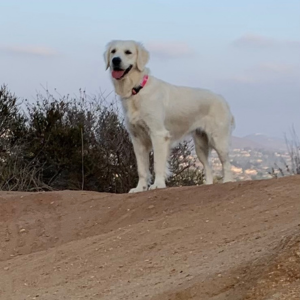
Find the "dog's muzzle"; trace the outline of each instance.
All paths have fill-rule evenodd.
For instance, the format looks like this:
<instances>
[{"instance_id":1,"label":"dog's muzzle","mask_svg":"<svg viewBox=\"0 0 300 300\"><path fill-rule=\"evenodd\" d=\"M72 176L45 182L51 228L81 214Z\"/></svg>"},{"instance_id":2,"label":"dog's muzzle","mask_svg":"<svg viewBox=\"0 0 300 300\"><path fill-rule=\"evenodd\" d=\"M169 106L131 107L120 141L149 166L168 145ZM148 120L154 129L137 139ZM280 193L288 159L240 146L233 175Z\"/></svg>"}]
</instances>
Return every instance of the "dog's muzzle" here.
<instances>
[{"instance_id":1,"label":"dog's muzzle","mask_svg":"<svg viewBox=\"0 0 300 300\"><path fill-rule=\"evenodd\" d=\"M119 80L121 79L131 70L132 66L131 64L127 69L122 69L121 66L121 62L122 62L120 58L118 57L116 57L112 59L112 65L113 67L112 76L114 79Z\"/></svg>"}]
</instances>

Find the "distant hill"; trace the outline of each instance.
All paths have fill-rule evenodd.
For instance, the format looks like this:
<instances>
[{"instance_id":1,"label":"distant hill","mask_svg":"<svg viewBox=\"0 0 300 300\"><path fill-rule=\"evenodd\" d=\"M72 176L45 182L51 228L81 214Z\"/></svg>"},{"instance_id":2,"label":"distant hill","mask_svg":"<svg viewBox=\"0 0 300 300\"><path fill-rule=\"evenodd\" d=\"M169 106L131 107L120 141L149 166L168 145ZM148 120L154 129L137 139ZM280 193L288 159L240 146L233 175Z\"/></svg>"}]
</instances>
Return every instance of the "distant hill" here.
<instances>
[{"instance_id":1,"label":"distant hill","mask_svg":"<svg viewBox=\"0 0 300 300\"><path fill-rule=\"evenodd\" d=\"M244 137L237 137L233 136L232 139L232 148L239 148L239 149L247 147L254 149L263 149L273 151L286 151L286 145L284 139L282 139L274 137L270 137L266 135L257 133L255 134L251 134Z\"/></svg>"}]
</instances>

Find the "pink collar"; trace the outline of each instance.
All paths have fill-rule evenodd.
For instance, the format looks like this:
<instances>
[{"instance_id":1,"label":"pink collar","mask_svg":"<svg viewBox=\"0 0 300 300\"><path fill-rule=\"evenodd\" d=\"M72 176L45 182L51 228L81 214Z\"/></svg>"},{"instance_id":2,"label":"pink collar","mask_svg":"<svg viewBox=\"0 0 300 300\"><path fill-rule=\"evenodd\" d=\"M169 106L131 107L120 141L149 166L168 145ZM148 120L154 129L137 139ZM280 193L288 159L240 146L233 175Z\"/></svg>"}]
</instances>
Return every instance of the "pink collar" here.
<instances>
[{"instance_id":1,"label":"pink collar","mask_svg":"<svg viewBox=\"0 0 300 300\"><path fill-rule=\"evenodd\" d=\"M132 95L136 95L146 84L148 80L149 76L148 75L144 75L143 78L142 82L138 87L134 87L132 90Z\"/></svg>"}]
</instances>

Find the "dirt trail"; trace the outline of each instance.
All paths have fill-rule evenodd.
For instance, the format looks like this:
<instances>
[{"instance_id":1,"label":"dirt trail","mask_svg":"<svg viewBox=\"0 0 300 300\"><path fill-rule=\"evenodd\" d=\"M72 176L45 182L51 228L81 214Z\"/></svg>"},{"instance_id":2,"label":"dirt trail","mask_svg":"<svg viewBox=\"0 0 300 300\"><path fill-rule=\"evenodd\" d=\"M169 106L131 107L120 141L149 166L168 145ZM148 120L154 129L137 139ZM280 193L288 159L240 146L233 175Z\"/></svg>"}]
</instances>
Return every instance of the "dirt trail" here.
<instances>
[{"instance_id":1,"label":"dirt trail","mask_svg":"<svg viewBox=\"0 0 300 300\"><path fill-rule=\"evenodd\" d=\"M40 299L45 300L101 299L108 300L122 299L183 300L226 300L281 300L300 299L300 175L279 179L220 184L208 186L175 188L135 194L112 195L92 192L69 191L34 193L0 192L0 300L10 300Z\"/></svg>"}]
</instances>

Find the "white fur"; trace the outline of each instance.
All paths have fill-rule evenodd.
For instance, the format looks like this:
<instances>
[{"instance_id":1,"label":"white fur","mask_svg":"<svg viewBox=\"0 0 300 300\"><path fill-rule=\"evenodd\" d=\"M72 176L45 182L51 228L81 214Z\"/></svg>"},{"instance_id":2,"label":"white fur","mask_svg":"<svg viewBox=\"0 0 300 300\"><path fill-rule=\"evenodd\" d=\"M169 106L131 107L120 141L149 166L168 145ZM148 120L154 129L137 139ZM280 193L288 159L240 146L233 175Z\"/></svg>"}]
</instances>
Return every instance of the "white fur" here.
<instances>
[{"instance_id":1,"label":"white fur","mask_svg":"<svg viewBox=\"0 0 300 300\"><path fill-rule=\"evenodd\" d=\"M167 162L171 144L191 134L194 140L197 155L204 167L206 184L213 184L212 170L209 164L208 157L211 149L215 149L220 159L223 169L223 182L232 181L229 158L230 137L234 126L234 118L227 103L221 96L204 89L199 89L173 85L149 75L148 81L144 88L136 95L132 95L132 88L138 86L142 81L144 75L149 74L149 70L145 67L149 59L149 55L146 49L140 44L134 41L113 41L108 44L104 56L106 65L112 72L112 59L119 56L122 61L122 68L126 69L132 65L131 71L120 80L112 79L116 93L120 96L125 114L126 125L131 137L137 162L139 181L137 187L130 190L130 193L143 191L147 190L150 178L149 169L149 153L153 148L154 154L154 162L155 180L149 189L166 188L166 171ZM133 54L124 54L127 49Z\"/></svg>"}]
</instances>

